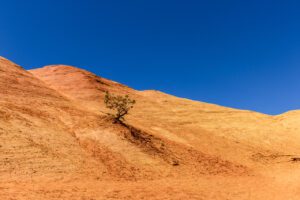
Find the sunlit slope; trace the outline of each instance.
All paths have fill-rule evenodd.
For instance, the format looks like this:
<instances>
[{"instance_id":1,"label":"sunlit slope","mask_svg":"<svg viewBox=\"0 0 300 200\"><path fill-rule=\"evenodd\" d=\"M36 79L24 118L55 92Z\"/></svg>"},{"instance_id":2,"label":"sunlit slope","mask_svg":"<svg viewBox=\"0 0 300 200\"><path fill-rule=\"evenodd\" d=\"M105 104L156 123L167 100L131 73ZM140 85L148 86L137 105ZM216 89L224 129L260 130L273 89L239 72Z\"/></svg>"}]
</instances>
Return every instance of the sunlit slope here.
<instances>
[{"instance_id":1,"label":"sunlit slope","mask_svg":"<svg viewBox=\"0 0 300 200\"><path fill-rule=\"evenodd\" d=\"M122 127L112 125L103 114L97 114L87 111L64 95L47 86L44 82L38 79L17 65L1 57L0 62L0 111L0 176L4 180L13 179L17 180L38 179L81 179L82 177L94 179L101 179L122 178L129 179L150 176L156 176L160 171L166 165L163 161L145 153L129 141L125 140L122 134L129 131Z\"/></svg>"},{"instance_id":2,"label":"sunlit slope","mask_svg":"<svg viewBox=\"0 0 300 200\"><path fill-rule=\"evenodd\" d=\"M131 112L137 114L130 116L129 120L134 127L143 132L142 137L138 138L124 137L133 144L123 146L124 140L119 140L120 137L115 137L112 132L103 132L95 135L93 130L86 129L83 135L89 137L97 138L98 141L118 151L128 161L135 162L140 162L147 166L152 171L157 171L161 174L176 176L181 174L206 173L234 173L243 173L247 171L246 168L239 163L231 163L220 157L195 148L191 145L187 143L182 143L182 140L176 140L172 137L168 137L163 132L161 135L153 133L152 127L149 127L148 124L139 124L140 119L138 109L144 105L149 104L148 106L158 106L154 109L160 109L160 103L153 103L137 91L126 86L97 76L87 71L69 66L57 65L59 66L49 66L39 69L29 71L43 81L50 87L71 99L81 107L91 111L98 115L106 115L106 111L103 101L105 91L109 91L113 93L122 94L129 94L138 99L139 103L136 109ZM110 124L109 126L113 127L117 125ZM121 131L115 130L117 133ZM181 165L177 165L178 161ZM176 168L173 167L176 163ZM122 131L119 136L123 134Z\"/></svg>"},{"instance_id":3,"label":"sunlit slope","mask_svg":"<svg viewBox=\"0 0 300 200\"><path fill-rule=\"evenodd\" d=\"M137 91L126 86L71 66L51 66L27 72L19 66L1 57L0 65L0 199L7 199L124 199L235 199L299 199L299 182L300 178L299 161L299 111L293 111L277 116L270 116L255 112L235 109L176 97L157 91ZM118 124L113 124L107 113L103 100L105 90L117 94L128 94L138 102L125 121L129 127Z\"/></svg>"},{"instance_id":4,"label":"sunlit slope","mask_svg":"<svg viewBox=\"0 0 300 200\"><path fill-rule=\"evenodd\" d=\"M197 176L202 174L211 175L221 174L226 175L242 175L251 174L253 171L238 162L231 162L219 156L211 154L188 145L160 135L153 135L151 130L146 125L142 128L137 120L133 125L137 127L133 131L121 125L115 124L107 117L103 108L103 91L109 90L115 93L132 93L137 97L144 98L139 93L127 87L109 80L99 78L87 72L74 68L67 67L51 68L53 76L53 82L60 85L55 86L45 79L39 76L34 76L17 65L1 57L0 64L0 150L0 163L2 180L26 180L37 179L44 180L79 179L114 180L118 179L127 180L144 180L168 177L176 177ZM70 79L64 76L60 69L66 70L66 74L71 74ZM97 105L96 99L100 99L101 104ZM76 76L79 70L81 76ZM51 78L50 74L45 77Z\"/></svg>"},{"instance_id":5,"label":"sunlit slope","mask_svg":"<svg viewBox=\"0 0 300 200\"><path fill-rule=\"evenodd\" d=\"M75 137L72 136L72 132L68 123L73 123L70 115L81 116L82 112L73 107L71 102L54 90L49 88L41 81L15 64L3 58L0 58L0 139L1 142L0 147L0 167L1 169L0 176L6 176L10 178L17 179L21 177L44 176L48 174L48 178L52 178L56 179L65 176L78 175L86 172L86 165L91 166L91 171L93 163L89 163L88 155L80 146Z\"/></svg>"},{"instance_id":6,"label":"sunlit slope","mask_svg":"<svg viewBox=\"0 0 300 200\"><path fill-rule=\"evenodd\" d=\"M280 157L280 155L296 155L300 154L300 136L295 128L284 125L278 117L274 117L255 112L228 108L216 105L179 98L156 91L137 91L112 81L97 76L89 72L76 68L68 66L49 66L43 68L30 71L36 76L42 80L52 88L69 97L96 113L107 112L103 103L104 93L106 91L119 94L128 94L133 98L137 100L137 105L128 117L128 123L148 132L160 138L164 138L186 146L189 146L200 151L238 163L254 166L269 163L277 163L278 161L289 161L290 157ZM275 156L276 158L270 160L265 158ZM294 123L293 127L297 127Z\"/></svg>"}]
</instances>

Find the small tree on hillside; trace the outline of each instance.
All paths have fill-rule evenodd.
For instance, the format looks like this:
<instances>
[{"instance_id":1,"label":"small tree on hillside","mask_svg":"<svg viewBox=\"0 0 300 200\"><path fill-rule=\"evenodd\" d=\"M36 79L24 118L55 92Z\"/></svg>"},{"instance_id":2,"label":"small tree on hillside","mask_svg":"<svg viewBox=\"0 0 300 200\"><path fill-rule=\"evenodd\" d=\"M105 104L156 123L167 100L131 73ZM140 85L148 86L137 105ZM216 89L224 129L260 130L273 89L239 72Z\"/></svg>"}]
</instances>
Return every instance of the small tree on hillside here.
<instances>
[{"instance_id":1,"label":"small tree on hillside","mask_svg":"<svg viewBox=\"0 0 300 200\"><path fill-rule=\"evenodd\" d=\"M127 95L123 96L119 95L115 95L111 94L108 92L107 91L104 100L106 107L114 111L114 114L110 114L110 112L108 115L113 117L115 121L115 123L120 122L121 122L126 119L124 119L124 118L134 106L134 105L136 102L136 101L132 99Z\"/></svg>"}]
</instances>

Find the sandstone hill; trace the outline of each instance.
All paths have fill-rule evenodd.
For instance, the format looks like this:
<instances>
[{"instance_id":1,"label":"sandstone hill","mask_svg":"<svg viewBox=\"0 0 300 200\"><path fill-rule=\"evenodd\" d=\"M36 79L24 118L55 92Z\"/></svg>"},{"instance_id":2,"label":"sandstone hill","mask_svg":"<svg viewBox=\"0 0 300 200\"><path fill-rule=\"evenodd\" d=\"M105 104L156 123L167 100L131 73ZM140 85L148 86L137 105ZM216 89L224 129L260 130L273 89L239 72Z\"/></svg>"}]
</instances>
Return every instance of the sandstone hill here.
<instances>
[{"instance_id":1,"label":"sandstone hill","mask_svg":"<svg viewBox=\"0 0 300 200\"><path fill-rule=\"evenodd\" d=\"M0 199L184 199L299 199L300 195L298 183L300 176L300 115L299 111L293 111L277 116L271 116L251 111L241 110L175 97L158 91L138 91L113 81L98 76L87 71L70 66L54 65L28 71L4 58L0 58ZM138 102L126 120L127 127L112 122L103 103L105 90L117 94L128 94Z\"/></svg>"}]
</instances>

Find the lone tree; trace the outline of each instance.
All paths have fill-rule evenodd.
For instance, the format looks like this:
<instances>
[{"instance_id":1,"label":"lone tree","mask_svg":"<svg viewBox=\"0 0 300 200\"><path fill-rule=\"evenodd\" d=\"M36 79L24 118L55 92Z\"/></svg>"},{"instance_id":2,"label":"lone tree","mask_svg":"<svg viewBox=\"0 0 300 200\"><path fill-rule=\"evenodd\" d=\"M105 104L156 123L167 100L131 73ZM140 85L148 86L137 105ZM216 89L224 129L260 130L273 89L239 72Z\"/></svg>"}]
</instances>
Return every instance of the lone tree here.
<instances>
[{"instance_id":1,"label":"lone tree","mask_svg":"<svg viewBox=\"0 0 300 200\"><path fill-rule=\"evenodd\" d=\"M108 92L106 92L104 102L107 108L108 108L114 111L114 114L110 114L110 112L108 115L113 117L115 121L115 123L120 122L121 122L126 119L123 118L128 114L129 110L133 108L136 101L132 99L127 95L124 96L120 95L115 95L111 94Z\"/></svg>"}]
</instances>

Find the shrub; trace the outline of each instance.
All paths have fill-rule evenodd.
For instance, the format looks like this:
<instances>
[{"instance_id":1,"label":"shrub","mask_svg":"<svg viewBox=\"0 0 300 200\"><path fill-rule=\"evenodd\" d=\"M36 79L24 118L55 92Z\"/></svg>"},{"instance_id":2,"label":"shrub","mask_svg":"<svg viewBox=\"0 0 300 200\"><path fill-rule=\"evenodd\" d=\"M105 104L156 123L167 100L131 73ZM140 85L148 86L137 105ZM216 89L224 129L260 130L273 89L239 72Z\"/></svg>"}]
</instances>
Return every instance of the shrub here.
<instances>
[{"instance_id":1,"label":"shrub","mask_svg":"<svg viewBox=\"0 0 300 200\"><path fill-rule=\"evenodd\" d=\"M127 95L124 96L120 95L115 95L111 94L108 92L106 92L104 100L106 107L114 111L114 114L109 113L108 115L114 118L115 122L115 123L124 121L126 119L124 118L129 112L129 110L131 110L136 102L136 101L132 99Z\"/></svg>"}]
</instances>

